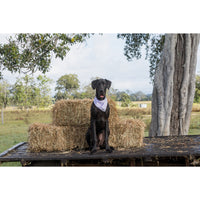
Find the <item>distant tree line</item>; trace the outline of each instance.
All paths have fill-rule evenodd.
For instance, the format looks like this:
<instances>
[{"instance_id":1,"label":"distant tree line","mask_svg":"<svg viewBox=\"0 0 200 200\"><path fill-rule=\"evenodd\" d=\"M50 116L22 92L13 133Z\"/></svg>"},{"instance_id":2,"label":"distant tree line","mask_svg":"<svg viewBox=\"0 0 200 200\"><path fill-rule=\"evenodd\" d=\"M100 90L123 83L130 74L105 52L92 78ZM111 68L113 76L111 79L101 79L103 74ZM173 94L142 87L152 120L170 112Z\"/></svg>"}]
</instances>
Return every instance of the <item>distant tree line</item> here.
<instances>
[{"instance_id":1,"label":"distant tree line","mask_svg":"<svg viewBox=\"0 0 200 200\"><path fill-rule=\"evenodd\" d=\"M17 106L17 107L22 109L26 109L30 108L34 106L38 107L46 107L52 104L52 100L51 93L50 84L52 80L48 78L44 75L44 76L40 75L36 78L26 75L24 77L20 78L17 79L15 83L11 85L7 81L3 80L0 81L0 104L1 108L6 108L7 105L13 106Z\"/></svg>"},{"instance_id":2,"label":"distant tree line","mask_svg":"<svg viewBox=\"0 0 200 200\"><path fill-rule=\"evenodd\" d=\"M16 106L21 109L28 109L33 107L42 108L47 107L51 105L56 101L62 99L81 99L88 98L93 99L95 95L95 90L92 89L90 84L81 87L80 82L76 74L67 74L62 76L56 81L55 94L53 97L50 85L51 85L53 81L44 75L40 75L35 78L32 76L26 75L22 78L18 78L14 84L10 84L5 80L0 80L0 98L1 118L3 124L3 113L4 109L8 106ZM135 93L129 90L120 91L111 87L108 93L109 97L116 101L120 101L122 107L126 107L131 106L131 101L152 101L152 94L146 94L141 91L135 92ZM196 75L196 87L194 101L196 103L200 103L200 75ZM100 77L92 77L91 81L95 79Z\"/></svg>"},{"instance_id":3,"label":"distant tree line","mask_svg":"<svg viewBox=\"0 0 200 200\"><path fill-rule=\"evenodd\" d=\"M93 99L95 95L95 90L92 89L90 84L81 87L80 82L76 74L67 74L62 76L56 81L55 94L56 95L52 96L52 90L50 86L53 81L44 75L41 75L35 78L32 76L26 75L22 78L18 78L14 84L9 84L7 81L3 80L0 81L0 105L2 109L8 105L12 105L22 109L27 109L36 106L37 108L46 107L50 105L56 101L62 99L81 99L88 98ZM115 89L111 87L108 93L109 97L116 101L120 101L123 107L129 106L132 101L152 101L152 94L145 94L143 91L133 92L129 90L122 91ZM200 103L200 75L196 75L196 90L195 95L194 102ZM100 77L92 77L91 81L95 79Z\"/></svg>"},{"instance_id":4,"label":"distant tree line","mask_svg":"<svg viewBox=\"0 0 200 200\"><path fill-rule=\"evenodd\" d=\"M4 110L8 105L11 106L17 106L18 108L27 110L27 111L34 106L38 108L42 107L46 107L52 104L52 100L53 100L50 93L51 91L49 84L53 81L45 76L46 75L42 76L40 75L36 78L26 75L24 77L20 78L17 79L15 83L11 85L5 80L1 80L0 83L0 101L1 113L1 117L2 125L4 122Z\"/></svg>"},{"instance_id":5,"label":"distant tree line","mask_svg":"<svg viewBox=\"0 0 200 200\"><path fill-rule=\"evenodd\" d=\"M95 95L95 90L92 89L90 84L81 87L80 82L76 74L67 74L62 76L56 81L55 94L53 97L50 85L52 84L52 80L45 76L40 75L35 78L32 76L26 75L23 77L17 79L14 84L10 84L5 80L0 80L0 104L1 108L6 108L7 105L16 106L21 109L26 109L30 108L34 106L39 108L42 107L46 107L50 105L55 101L62 99L81 99L88 98L93 99ZM132 101L146 101L151 100L151 95L146 95L141 91L134 93L129 90L124 91L120 91L111 87L108 92L108 96L114 100L124 102L123 106L127 106ZM97 78L99 77L91 78L91 81Z\"/></svg>"},{"instance_id":6,"label":"distant tree line","mask_svg":"<svg viewBox=\"0 0 200 200\"><path fill-rule=\"evenodd\" d=\"M52 92L50 86L53 81L44 75L41 75L36 78L32 76L26 75L22 78L18 78L15 83L11 85L7 81L3 80L0 81L0 102L1 110L3 110L7 105L16 106L21 109L28 109L34 106L38 108L50 106L55 101L62 99L81 99L88 98L93 99L95 95L95 90L92 89L90 84L81 87L80 82L76 74L67 74L62 76L56 81L55 94L56 95L52 96ZM116 101L120 101L123 107L129 106L132 101L152 101L152 94L146 94L141 91L135 92L129 91L131 90L120 91L111 87L108 93L109 97ZM196 75L196 90L195 95L194 102L200 103L200 75ZM95 79L100 77L92 77L91 81Z\"/></svg>"},{"instance_id":7,"label":"distant tree line","mask_svg":"<svg viewBox=\"0 0 200 200\"><path fill-rule=\"evenodd\" d=\"M94 98L95 94L95 91L91 88L91 84L90 83L82 88L81 90L80 85L80 81L78 80L78 76L75 74L66 74L58 79L56 83L57 87L54 89L58 92L54 95L55 100L66 99L75 99ZM111 87L109 91L108 92L108 96L114 100L116 101L120 101L124 102L128 105L131 101L150 101L151 99L151 94L147 95L141 91L134 93L129 90L124 91L120 91ZM91 78L91 81L99 77Z\"/></svg>"}]
</instances>

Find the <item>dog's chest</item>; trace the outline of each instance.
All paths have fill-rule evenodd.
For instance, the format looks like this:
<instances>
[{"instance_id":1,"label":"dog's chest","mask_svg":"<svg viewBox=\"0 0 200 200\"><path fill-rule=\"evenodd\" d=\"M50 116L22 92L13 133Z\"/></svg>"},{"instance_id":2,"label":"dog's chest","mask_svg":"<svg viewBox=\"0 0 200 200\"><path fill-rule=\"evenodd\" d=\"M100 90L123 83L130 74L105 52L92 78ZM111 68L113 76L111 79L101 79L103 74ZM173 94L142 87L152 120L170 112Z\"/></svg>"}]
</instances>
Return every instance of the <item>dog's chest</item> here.
<instances>
[{"instance_id":1,"label":"dog's chest","mask_svg":"<svg viewBox=\"0 0 200 200\"><path fill-rule=\"evenodd\" d=\"M91 109L91 119L94 119L99 122L104 122L108 119L110 110L109 105L110 104L108 104L105 112L102 111L95 106L93 102Z\"/></svg>"},{"instance_id":2,"label":"dog's chest","mask_svg":"<svg viewBox=\"0 0 200 200\"><path fill-rule=\"evenodd\" d=\"M109 117L108 111L106 112L104 112L100 110L98 110L95 115L96 127L97 132L105 129L106 127L106 122L108 119L108 115Z\"/></svg>"}]
</instances>

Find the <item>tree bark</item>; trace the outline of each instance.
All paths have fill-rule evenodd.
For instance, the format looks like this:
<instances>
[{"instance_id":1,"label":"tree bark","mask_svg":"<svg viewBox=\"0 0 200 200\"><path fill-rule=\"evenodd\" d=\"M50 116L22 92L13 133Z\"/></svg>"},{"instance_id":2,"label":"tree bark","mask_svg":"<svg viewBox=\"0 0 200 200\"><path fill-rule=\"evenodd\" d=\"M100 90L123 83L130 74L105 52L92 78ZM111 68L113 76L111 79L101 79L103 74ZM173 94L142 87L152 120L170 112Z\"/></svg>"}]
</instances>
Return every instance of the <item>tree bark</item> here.
<instances>
[{"instance_id":1,"label":"tree bark","mask_svg":"<svg viewBox=\"0 0 200 200\"><path fill-rule=\"evenodd\" d=\"M190 116L192 108L195 90L195 77L197 58L197 52L199 43L200 35L198 34L166 34L164 47L161 56L160 62L156 71L154 82L153 92L152 97L152 119L150 129L149 136L187 135L188 133L190 122Z\"/></svg>"}]
</instances>

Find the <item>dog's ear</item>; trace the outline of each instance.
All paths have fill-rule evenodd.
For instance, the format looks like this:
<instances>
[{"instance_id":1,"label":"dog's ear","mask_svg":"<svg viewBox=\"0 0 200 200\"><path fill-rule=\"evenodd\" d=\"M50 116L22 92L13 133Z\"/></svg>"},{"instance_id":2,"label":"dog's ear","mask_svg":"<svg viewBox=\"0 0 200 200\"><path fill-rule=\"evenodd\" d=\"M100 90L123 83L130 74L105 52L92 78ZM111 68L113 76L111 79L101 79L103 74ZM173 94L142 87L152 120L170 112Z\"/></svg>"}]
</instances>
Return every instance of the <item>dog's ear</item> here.
<instances>
[{"instance_id":1,"label":"dog's ear","mask_svg":"<svg viewBox=\"0 0 200 200\"><path fill-rule=\"evenodd\" d=\"M92 81L91 85L93 89L96 89L97 85L97 81L99 80L96 80Z\"/></svg>"},{"instance_id":2,"label":"dog's ear","mask_svg":"<svg viewBox=\"0 0 200 200\"><path fill-rule=\"evenodd\" d=\"M105 78L106 82L106 88L109 89L111 85L111 81L110 81L106 79Z\"/></svg>"}]
</instances>

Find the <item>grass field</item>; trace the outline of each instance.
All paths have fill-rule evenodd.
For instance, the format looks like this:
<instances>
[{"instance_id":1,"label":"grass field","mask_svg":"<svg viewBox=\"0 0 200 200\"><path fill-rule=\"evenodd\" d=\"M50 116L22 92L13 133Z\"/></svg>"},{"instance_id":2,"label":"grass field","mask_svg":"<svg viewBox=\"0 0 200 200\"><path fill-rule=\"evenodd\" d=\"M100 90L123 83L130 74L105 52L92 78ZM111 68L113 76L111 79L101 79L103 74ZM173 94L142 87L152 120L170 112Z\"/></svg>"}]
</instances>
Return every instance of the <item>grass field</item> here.
<instances>
[{"instance_id":1,"label":"grass field","mask_svg":"<svg viewBox=\"0 0 200 200\"><path fill-rule=\"evenodd\" d=\"M5 111L4 114L4 124L0 124L0 153L17 144L24 141L27 141L28 128L30 124L36 122L47 123L51 123L51 114L50 110L32 110L28 112L24 111L17 110L15 111ZM17 163L13 163L14 167ZM7 163L2 165L7 166Z\"/></svg>"},{"instance_id":2,"label":"grass field","mask_svg":"<svg viewBox=\"0 0 200 200\"><path fill-rule=\"evenodd\" d=\"M0 124L0 153L17 144L24 141L27 141L27 136L28 128L30 124L36 122L47 123L51 123L52 120L51 115L51 109L41 110L31 110L27 113L26 111L14 110L9 109L4 112L4 124ZM140 108L136 107L142 102L134 102L135 106L128 108L122 108L118 105L119 114L121 118L137 118L141 119L145 122L146 126L145 132L145 136L148 136L149 126L150 128L151 114L151 103L147 101L147 108ZM200 134L200 104L194 104L194 109L191 116L191 120L189 132L190 135ZM0 166L20 166L20 163L5 163Z\"/></svg>"}]
</instances>

